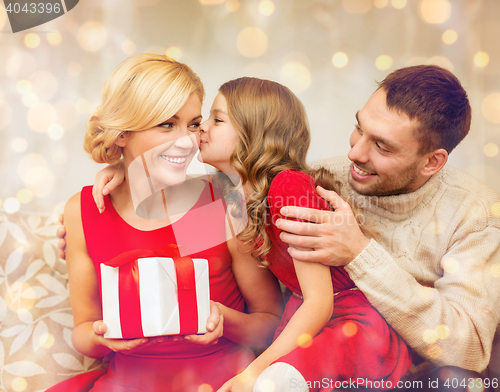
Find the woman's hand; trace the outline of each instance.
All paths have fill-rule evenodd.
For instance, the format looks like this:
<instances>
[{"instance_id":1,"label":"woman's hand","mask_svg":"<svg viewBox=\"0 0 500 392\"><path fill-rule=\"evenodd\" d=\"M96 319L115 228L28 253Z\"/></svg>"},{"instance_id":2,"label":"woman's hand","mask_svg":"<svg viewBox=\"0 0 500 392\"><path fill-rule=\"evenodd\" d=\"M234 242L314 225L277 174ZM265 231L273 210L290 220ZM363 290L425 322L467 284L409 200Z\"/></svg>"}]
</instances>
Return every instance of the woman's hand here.
<instances>
[{"instance_id":1,"label":"woman's hand","mask_svg":"<svg viewBox=\"0 0 500 392\"><path fill-rule=\"evenodd\" d=\"M92 194L97 207L101 214L104 210L104 201L103 196L108 194L124 181L124 168L123 163L124 162L120 161L113 165L108 166L96 174L95 181L92 190Z\"/></svg>"},{"instance_id":2,"label":"woman's hand","mask_svg":"<svg viewBox=\"0 0 500 392\"><path fill-rule=\"evenodd\" d=\"M130 339L108 339L103 336L107 329L106 324L101 320L100 320L93 323L93 331L96 336L97 342L115 352L121 352L127 354L133 353L139 348L141 349L150 346L169 341L179 341L183 338L177 335L173 336L160 336L144 338Z\"/></svg>"},{"instance_id":3,"label":"woman's hand","mask_svg":"<svg viewBox=\"0 0 500 392\"><path fill-rule=\"evenodd\" d=\"M140 348L144 347L149 340L148 338L126 339L108 339L103 336L107 329L106 324L101 320L93 322L93 331L96 336L96 342L106 347L115 352L131 353Z\"/></svg>"},{"instance_id":4,"label":"woman's hand","mask_svg":"<svg viewBox=\"0 0 500 392\"><path fill-rule=\"evenodd\" d=\"M231 379L224 384L217 392L252 392L255 384L258 377L257 373L251 371L247 368L246 370Z\"/></svg>"},{"instance_id":5,"label":"woman's hand","mask_svg":"<svg viewBox=\"0 0 500 392\"><path fill-rule=\"evenodd\" d=\"M210 300L210 315L207 321L207 330L209 331L204 334L200 335L186 335L184 338L194 343L205 345L214 345L218 343L219 338L223 336L223 316L219 307L220 304Z\"/></svg>"}]
</instances>

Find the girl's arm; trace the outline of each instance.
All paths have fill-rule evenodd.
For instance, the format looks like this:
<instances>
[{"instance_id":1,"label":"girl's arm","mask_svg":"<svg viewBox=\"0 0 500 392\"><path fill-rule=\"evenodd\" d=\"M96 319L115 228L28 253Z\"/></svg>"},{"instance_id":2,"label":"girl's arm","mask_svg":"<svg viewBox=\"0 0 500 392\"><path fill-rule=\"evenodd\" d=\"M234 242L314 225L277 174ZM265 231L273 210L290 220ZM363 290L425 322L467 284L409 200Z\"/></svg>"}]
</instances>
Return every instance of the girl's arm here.
<instances>
[{"instance_id":1,"label":"girl's arm","mask_svg":"<svg viewBox=\"0 0 500 392\"><path fill-rule=\"evenodd\" d=\"M258 375L272 363L311 339L321 331L331 317L333 310L333 286L329 267L318 263L307 263L293 260L295 271L304 299L302 304L292 317L282 332L272 345L247 367L243 373L227 382L220 391L251 391ZM315 193L309 178L301 173L289 171L280 173L273 181L268 194L269 211L274 223L276 217L282 217L279 211L283 205L296 205L307 206L316 205L323 209L329 209L328 205Z\"/></svg>"},{"instance_id":2,"label":"girl's arm","mask_svg":"<svg viewBox=\"0 0 500 392\"><path fill-rule=\"evenodd\" d=\"M253 258L250 252L252 248L243 244L240 240L233 236L240 232L239 227L246 225L246 219L232 217L230 211L226 211L226 221L225 228L227 245L232 259L231 266L235 280L246 304L246 313L228 307L220 303L216 303L218 314L211 313L208 324L212 323L213 328L206 327L212 331L202 335L190 335L189 339L197 343L214 344L222 335L241 345L252 347L262 351L267 348L272 341L275 331L279 324L283 310L283 300L278 281L272 272L267 268L261 267L257 260ZM220 314L222 321L218 318Z\"/></svg>"},{"instance_id":3,"label":"girl's arm","mask_svg":"<svg viewBox=\"0 0 500 392\"><path fill-rule=\"evenodd\" d=\"M287 354L314 337L321 331L331 317L333 310L333 290L330 272L330 268L318 263L310 263L294 260L294 264L299 283L301 288L304 300L302 305L300 306L275 342L250 365L247 369L253 374L257 376L274 361Z\"/></svg>"},{"instance_id":4,"label":"girl's arm","mask_svg":"<svg viewBox=\"0 0 500 392\"><path fill-rule=\"evenodd\" d=\"M64 213L67 246L66 253L70 293L70 300L73 312L74 322L74 328L72 338L73 344L76 350L90 357L101 357L112 351L130 351L146 343L147 339L123 340L119 339L107 339L102 336L104 330L99 331L99 325L102 329L102 322L95 322L102 319L102 311L96 274L92 261L88 255L82 225L80 205L80 193L70 199L66 205ZM96 329L94 333L94 323Z\"/></svg>"},{"instance_id":5,"label":"girl's arm","mask_svg":"<svg viewBox=\"0 0 500 392\"><path fill-rule=\"evenodd\" d=\"M120 160L119 162L113 165L109 165L105 168L99 171L96 175L94 184L92 190L93 197L97 207L101 214L104 210L104 195L108 194L124 181L124 171L123 162ZM62 226L57 229L57 237L59 237L58 248L60 249L59 254L62 259L66 259L66 255L65 251L66 245L66 231L64 219L66 211L64 214L60 214L58 218ZM71 198L66 207L67 208L71 200ZM77 209L79 214L79 205Z\"/></svg>"},{"instance_id":6,"label":"girl's arm","mask_svg":"<svg viewBox=\"0 0 500 392\"><path fill-rule=\"evenodd\" d=\"M259 374L275 361L305 343L319 333L331 317L333 310L333 287L329 267L316 263L307 263L294 260L294 265L304 298L304 302L294 314L285 328L275 341L239 375L229 380L218 392L233 391L252 391Z\"/></svg>"}]
</instances>

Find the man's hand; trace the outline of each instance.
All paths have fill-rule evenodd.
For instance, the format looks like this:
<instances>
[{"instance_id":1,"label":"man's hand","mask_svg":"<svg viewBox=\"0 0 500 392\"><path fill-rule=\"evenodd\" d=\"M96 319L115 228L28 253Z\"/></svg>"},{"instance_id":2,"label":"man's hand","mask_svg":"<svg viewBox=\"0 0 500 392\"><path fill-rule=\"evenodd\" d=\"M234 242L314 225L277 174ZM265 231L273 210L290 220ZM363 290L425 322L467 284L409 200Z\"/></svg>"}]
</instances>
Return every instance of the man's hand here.
<instances>
[{"instance_id":1,"label":"man's hand","mask_svg":"<svg viewBox=\"0 0 500 392\"><path fill-rule=\"evenodd\" d=\"M66 231L64 225L64 215L60 214L58 218L58 219L62 226L58 228L56 233L58 238L59 238L58 247L60 249L59 254L60 258L64 259L65 261L65 250L66 244L65 239Z\"/></svg>"},{"instance_id":2,"label":"man's hand","mask_svg":"<svg viewBox=\"0 0 500 392\"><path fill-rule=\"evenodd\" d=\"M327 211L291 206L282 208L280 212L284 216L304 220L309 222L298 222L290 220L280 219L276 222L277 227L283 231L280 235L281 240L290 245L288 251L293 259L306 262L318 262L331 266L345 266L361 253L370 241L362 232L348 203L335 193L318 186L316 192L334 207L334 211ZM308 248L313 250L303 249Z\"/></svg>"}]
</instances>

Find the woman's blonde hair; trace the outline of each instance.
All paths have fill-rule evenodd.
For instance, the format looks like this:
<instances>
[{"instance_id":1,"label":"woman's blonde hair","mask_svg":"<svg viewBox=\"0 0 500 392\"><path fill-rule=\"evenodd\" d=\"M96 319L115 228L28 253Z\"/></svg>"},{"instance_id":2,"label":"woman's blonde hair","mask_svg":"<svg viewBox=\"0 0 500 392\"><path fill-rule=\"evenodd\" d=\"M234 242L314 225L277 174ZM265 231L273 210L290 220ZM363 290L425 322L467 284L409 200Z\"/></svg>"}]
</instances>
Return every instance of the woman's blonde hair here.
<instances>
[{"instance_id":1,"label":"woman's blonde hair","mask_svg":"<svg viewBox=\"0 0 500 392\"><path fill-rule=\"evenodd\" d=\"M286 87L275 82L254 78L244 77L224 83L218 91L226 98L229 118L239 137L237 145L230 158L231 165L236 169L244 184L248 181L252 186L252 193L245 199L248 217L248 226L237 236L253 249L252 253L265 267L271 263L263 258L271 251L272 244L265 227L270 223L267 198L271 183L275 176L286 170L294 170L303 172L311 176L317 185L340 193L341 185L327 169L311 169L306 162L306 154L310 144L310 132L305 110L299 99ZM221 186L230 186L230 181ZM256 242L259 246L254 248Z\"/></svg>"},{"instance_id":2,"label":"woman's blonde hair","mask_svg":"<svg viewBox=\"0 0 500 392\"><path fill-rule=\"evenodd\" d=\"M188 66L163 55L145 53L132 56L120 63L105 83L102 92L102 104L98 107L97 112L87 120L84 142L84 148L96 162L112 164L119 160L122 154L121 148L114 143L123 132L149 129L158 125L170 118L181 109L192 93L196 93L202 102L204 97L204 89L200 79Z\"/></svg>"}]
</instances>

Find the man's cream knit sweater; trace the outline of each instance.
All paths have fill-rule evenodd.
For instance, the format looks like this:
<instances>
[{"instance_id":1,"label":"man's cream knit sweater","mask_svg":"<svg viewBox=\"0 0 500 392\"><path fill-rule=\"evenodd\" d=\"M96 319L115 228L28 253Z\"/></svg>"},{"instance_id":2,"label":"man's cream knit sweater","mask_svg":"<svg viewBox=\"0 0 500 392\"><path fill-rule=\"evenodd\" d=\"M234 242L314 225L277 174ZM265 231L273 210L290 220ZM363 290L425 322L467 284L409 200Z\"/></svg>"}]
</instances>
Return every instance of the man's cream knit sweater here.
<instances>
[{"instance_id":1,"label":"man's cream knit sweater","mask_svg":"<svg viewBox=\"0 0 500 392\"><path fill-rule=\"evenodd\" d=\"M500 319L500 194L458 169L447 166L414 193L380 197L369 197L358 194L348 185L349 160L344 157L314 162L332 170L343 183L342 196L351 198L362 210L367 224L377 235L357 258L345 267L351 278L388 322L420 356L438 365L452 365L477 371L483 371L489 363L493 338Z\"/></svg>"}]
</instances>

